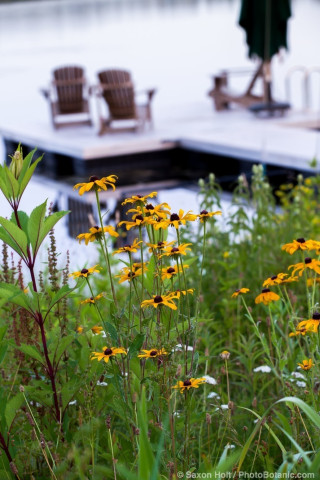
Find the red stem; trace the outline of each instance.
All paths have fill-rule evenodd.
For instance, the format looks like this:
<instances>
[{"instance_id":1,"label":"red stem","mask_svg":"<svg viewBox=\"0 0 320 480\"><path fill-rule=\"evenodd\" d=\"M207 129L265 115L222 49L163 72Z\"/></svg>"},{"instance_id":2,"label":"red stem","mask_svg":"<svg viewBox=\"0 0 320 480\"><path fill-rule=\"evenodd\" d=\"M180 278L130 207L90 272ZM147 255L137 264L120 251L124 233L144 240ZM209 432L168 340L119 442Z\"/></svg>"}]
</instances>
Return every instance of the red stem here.
<instances>
[{"instance_id":1,"label":"red stem","mask_svg":"<svg viewBox=\"0 0 320 480\"><path fill-rule=\"evenodd\" d=\"M13 458L12 458L7 445L3 436L0 431L0 441L1 447L4 451L10 464L13 462ZM18 478L16 474L15 477L16 478Z\"/></svg>"}]
</instances>

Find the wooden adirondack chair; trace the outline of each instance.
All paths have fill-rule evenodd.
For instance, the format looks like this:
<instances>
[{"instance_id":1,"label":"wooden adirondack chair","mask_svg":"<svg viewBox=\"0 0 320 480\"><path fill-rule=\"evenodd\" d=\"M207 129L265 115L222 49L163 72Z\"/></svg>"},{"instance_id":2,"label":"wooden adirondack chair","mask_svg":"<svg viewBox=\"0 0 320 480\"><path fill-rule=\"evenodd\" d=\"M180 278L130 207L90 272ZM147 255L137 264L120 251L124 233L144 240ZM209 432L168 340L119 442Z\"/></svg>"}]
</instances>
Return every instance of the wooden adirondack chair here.
<instances>
[{"instance_id":1,"label":"wooden adirondack chair","mask_svg":"<svg viewBox=\"0 0 320 480\"><path fill-rule=\"evenodd\" d=\"M81 124L92 125L88 98L89 88L85 76L83 67L75 66L68 66L58 68L53 71L53 79L49 88L40 90L49 102L53 127L58 128L64 126L77 125ZM71 121L70 119L71 114L75 116ZM64 120L69 117L69 121Z\"/></svg>"},{"instance_id":2,"label":"wooden adirondack chair","mask_svg":"<svg viewBox=\"0 0 320 480\"><path fill-rule=\"evenodd\" d=\"M100 84L95 87L95 92L98 99L98 107L100 126L99 135L112 131L136 130L144 127L147 122L152 126L151 102L156 90L154 89L147 90L144 92L147 96L147 102L141 105L136 103L136 94L130 72L123 70L114 69L102 71L98 74ZM113 121L134 120L133 127L115 128L110 127ZM102 110L101 99L107 104L109 116L107 118L103 115Z\"/></svg>"}]
</instances>

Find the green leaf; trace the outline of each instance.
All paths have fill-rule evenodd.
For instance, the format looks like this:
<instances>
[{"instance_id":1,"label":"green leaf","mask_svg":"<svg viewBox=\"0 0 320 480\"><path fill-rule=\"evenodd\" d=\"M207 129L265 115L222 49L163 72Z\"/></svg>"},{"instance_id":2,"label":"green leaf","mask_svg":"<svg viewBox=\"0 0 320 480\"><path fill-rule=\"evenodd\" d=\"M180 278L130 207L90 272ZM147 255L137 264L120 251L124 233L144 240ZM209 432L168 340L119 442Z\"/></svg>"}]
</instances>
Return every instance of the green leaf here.
<instances>
[{"instance_id":1,"label":"green leaf","mask_svg":"<svg viewBox=\"0 0 320 480\"><path fill-rule=\"evenodd\" d=\"M21 256L21 251L26 259L27 257L27 237L25 233L14 223L9 220L5 219L4 217L0 217L0 222L7 236L9 236L15 247L11 247Z\"/></svg>"},{"instance_id":2,"label":"green leaf","mask_svg":"<svg viewBox=\"0 0 320 480\"><path fill-rule=\"evenodd\" d=\"M24 398L21 392L14 397L9 400L6 405L5 412L5 417L8 430L9 429L10 429L12 423L17 413L17 410L20 408L24 401Z\"/></svg>"},{"instance_id":3,"label":"green leaf","mask_svg":"<svg viewBox=\"0 0 320 480\"><path fill-rule=\"evenodd\" d=\"M30 241L32 248L34 258L35 257L39 248L40 242L39 244L42 227L43 229L43 224L47 206L47 199L45 202L35 208L32 212L29 219L28 228L28 233Z\"/></svg>"},{"instance_id":4,"label":"green leaf","mask_svg":"<svg viewBox=\"0 0 320 480\"><path fill-rule=\"evenodd\" d=\"M6 355L6 353L8 349L8 343L4 341L3 341L1 342L0 343L0 365L1 365Z\"/></svg>"},{"instance_id":5,"label":"green leaf","mask_svg":"<svg viewBox=\"0 0 320 480\"><path fill-rule=\"evenodd\" d=\"M27 235L27 240L28 238L28 228L29 216L23 211L18 211L17 213L19 221L21 228ZM14 212L13 212L11 216L10 221L14 223L14 224L18 226L16 218Z\"/></svg>"},{"instance_id":6,"label":"green leaf","mask_svg":"<svg viewBox=\"0 0 320 480\"><path fill-rule=\"evenodd\" d=\"M38 247L36 248L39 248L41 244L47 235L57 222L62 218L70 212L68 211L59 211L61 212L56 212L52 214L45 218L43 223L41 229L38 241Z\"/></svg>"},{"instance_id":7,"label":"green leaf","mask_svg":"<svg viewBox=\"0 0 320 480\"><path fill-rule=\"evenodd\" d=\"M37 165L42 159L43 155L36 160L32 164L28 169L22 178L21 173L19 179L21 179L20 181L19 196L20 199L31 178ZM29 156L25 157L28 158L28 157Z\"/></svg>"},{"instance_id":8,"label":"green leaf","mask_svg":"<svg viewBox=\"0 0 320 480\"><path fill-rule=\"evenodd\" d=\"M5 172L4 168L0 165L0 188L8 201L10 200L10 196L6 181Z\"/></svg>"},{"instance_id":9,"label":"green leaf","mask_svg":"<svg viewBox=\"0 0 320 480\"><path fill-rule=\"evenodd\" d=\"M17 180L6 165L4 168L6 178L6 182L9 188L8 190L11 198L17 198L19 190L19 184Z\"/></svg>"},{"instance_id":10,"label":"green leaf","mask_svg":"<svg viewBox=\"0 0 320 480\"><path fill-rule=\"evenodd\" d=\"M30 152L26 156L23 160L23 163L21 171L18 180L21 185L21 183L22 181L24 176L28 169L32 161L34 153L35 153L37 149L36 148Z\"/></svg>"},{"instance_id":11,"label":"green leaf","mask_svg":"<svg viewBox=\"0 0 320 480\"><path fill-rule=\"evenodd\" d=\"M0 327L0 341L2 341L4 337L8 327L7 325Z\"/></svg>"},{"instance_id":12,"label":"green leaf","mask_svg":"<svg viewBox=\"0 0 320 480\"><path fill-rule=\"evenodd\" d=\"M15 348L16 348L32 358L33 358L43 364L44 359L42 357L40 352L34 346L25 344L21 344L20 346L15 346Z\"/></svg>"},{"instance_id":13,"label":"green leaf","mask_svg":"<svg viewBox=\"0 0 320 480\"><path fill-rule=\"evenodd\" d=\"M140 402L137 406L138 425L140 430L139 441L139 458L138 462L139 480L149 480L153 467L155 459L150 445L150 441L148 437L148 422L145 391L145 388L143 388Z\"/></svg>"},{"instance_id":14,"label":"green leaf","mask_svg":"<svg viewBox=\"0 0 320 480\"><path fill-rule=\"evenodd\" d=\"M128 354L131 359L141 348L143 344L145 337L145 336L146 335L138 333L132 342L129 348Z\"/></svg>"},{"instance_id":15,"label":"green leaf","mask_svg":"<svg viewBox=\"0 0 320 480\"><path fill-rule=\"evenodd\" d=\"M82 286L82 279L79 279L81 280L77 283L75 287L71 288L67 285L65 285L56 292L52 299L50 303L46 314L45 317L46 318L48 314L54 306L55 305L64 298L68 296L71 293L78 288ZM85 281L84 279L84 283L86 283Z\"/></svg>"},{"instance_id":16,"label":"green leaf","mask_svg":"<svg viewBox=\"0 0 320 480\"><path fill-rule=\"evenodd\" d=\"M34 313L31 305L30 305L28 296L17 286L5 283L6 282L0 282L0 298L6 299L6 302L10 302L28 310L30 313Z\"/></svg>"},{"instance_id":17,"label":"green leaf","mask_svg":"<svg viewBox=\"0 0 320 480\"><path fill-rule=\"evenodd\" d=\"M59 362L61 358L61 357L65 351L73 341L74 339L74 335L69 335L67 336L62 338L58 345L58 346L54 355L55 365L55 367L58 367Z\"/></svg>"}]
</instances>

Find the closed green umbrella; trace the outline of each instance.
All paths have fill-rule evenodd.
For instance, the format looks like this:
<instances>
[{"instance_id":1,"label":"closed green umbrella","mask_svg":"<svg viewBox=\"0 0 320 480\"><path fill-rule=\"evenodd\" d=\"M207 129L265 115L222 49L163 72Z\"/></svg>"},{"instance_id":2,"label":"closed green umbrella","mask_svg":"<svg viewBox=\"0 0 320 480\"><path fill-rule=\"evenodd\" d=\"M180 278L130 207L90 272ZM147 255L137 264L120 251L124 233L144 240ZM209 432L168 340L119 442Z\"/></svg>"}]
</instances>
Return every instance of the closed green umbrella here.
<instances>
[{"instance_id":1,"label":"closed green umbrella","mask_svg":"<svg viewBox=\"0 0 320 480\"><path fill-rule=\"evenodd\" d=\"M279 52L280 48L287 48L287 22L291 15L290 0L242 0L239 24L246 32L246 39L249 49L249 56L252 57L258 56L262 61L261 69L264 80L264 98L266 102L271 103L271 77L270 64L272 56Z\"/></svg>"}]
</instances>

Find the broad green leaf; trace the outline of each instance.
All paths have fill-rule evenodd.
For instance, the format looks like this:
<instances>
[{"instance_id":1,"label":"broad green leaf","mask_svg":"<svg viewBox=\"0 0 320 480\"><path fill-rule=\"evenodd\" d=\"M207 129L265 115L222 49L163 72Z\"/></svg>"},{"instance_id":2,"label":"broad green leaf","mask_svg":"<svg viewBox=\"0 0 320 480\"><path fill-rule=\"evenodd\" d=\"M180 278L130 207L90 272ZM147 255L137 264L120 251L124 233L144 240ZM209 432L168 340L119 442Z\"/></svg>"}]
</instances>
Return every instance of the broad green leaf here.
<instances>
[{"instance_id":1,"label":"broad green leaf","mask_svg":"<svg viewBox=\"0 0 320 480\"><path fill-rule=\"evenodd\" d=\"M30 304L28 296L17 286L8 284L4 282L0 282L0 298L6 299L6 302L10 302L22 307L29 311L31 313L33 312L32 305Z\"/></svg>"},{"instance_id":2,"label":"broad green leaf","mask_svg":"<svg viewBox=\"0 0 320 480\"><path fill-rule=\"evenodd\" d=\"M60 301L67 296L76 289L80 287L82 284L81 280L75 287L71 288L67 285L65 285L57 291L51 300L50 304L49 305L48 310L45 316L45 318L53 307Z\"/></svg>"},{"instance_id":3,"label":"broad green leaf","mask_svg":"<svg viewBox=\"0 0 320 480\"><path fill-rule=\"evenodd\" d=\"M63 354L67 349L74 339L74 335L69 335L67 336L62 338L57 347L56 351L54 355L54 359L55 367L57 367L61 358Z\"/></svg>"},{"instance_id":4,"label":"broad green leaf","mask_svg":"<svg viewBox=\"0 0 320 480\"><path fill-rule=\"evenodd\" d=\"M65 215L69 213L69 211L59 211L61 212L56 212L52 214L45 218L41 228L38 241L37 248L38 249L45 238L50 231L60 219L64 217Z\"/></svg>"},{"instance_id":5,"label":"broad green leaf","mask_svg":"<svg viewBox=\"0 0 320 480\"><path fill-rule=\"evenodd\" d=\"M17 244L10 236L1 226L0 229L0 239L15 251L19 254L20 257L24 258L24 255L22 251Z\"/></svg>"},{"instance_id":6,"label":"broad green leaf","mask_svg":"<svg viewBox=\"0 0 320 480\"><path fill-rule=\"evenodd\" d=\"M28 226L29 218L27 214L23 211L19 211L17 212L19 223L20 225L22 230L27 234L27 239L28 237ZM14 211L11 216L10 221L14 223L14 224L18 226L16 217L15 216Z\"/></svg>"},{"instance_id":7,"label":"broad green leaf","mask_svg":"<svg viewBox=\"0 0 320 480\"><path fill-rule=\"evenodd\" d=\"M42 357L40 352L34 346L25 344L21 344L20 346L15 346L15 348L16 348L24 353L29 356L33 358L43 364L44 362L44 358Z\"/></svg>"},{"instance_id":8,"label":"broad green leaf","mask_svg":"<svg viewBox=\"0 0 320 480\"><path fill-rule=\"evenodd\" d=\"M7 166L4 166L5 173L6 177L6 181L8 188L9 194L11 197L12 198L17 198L19 190L19 184L17 180L11 172Z\"/></svg>"},{"instance_id":9,"label":"broad green leaf","mask_svg":"<svg viewBox=\"0 0 320 480\"><path fill-rule=\"evenodd\" d=\"M24 401L24 398L21 392L14 397L9 400L6 405L5 412L5 417L8 430L9 429L16 415L19 408L20 408Z\"/></svg>"},{"instance_id":10,"label":"broad green leaf","mask_svg":"<svg viewBox=\"0 0 320 480\"><path fill-rule=\"evenodd\" d=\"M103 324L106 330L110 335L113 341L117 343L118 341L118 336L117 332L115 328L110 322L104 321Z\"/></svg>"},{"instance_id":11,"label":"broad green leaf","mask_svg":"<svg viewBox=\"0 0 320 480\"><path fill-rule=\"evenodd\" d=\"M137 334L130 346L129 348L128 355L131 357L135 356L135 355L141 348L143 344L145 337L145 336L146 335L138 333L140 334Z\"/></svg>"},{"instance_id":12,"label":"broad green leaf","mask_svg":"<svg viewBox=\"0 0 320 480\"><path fill-rule=\"evenodd\" d=\"M8 343L6 341L2 341L1 343L0 341L0 365L1 365L6 355L6 353L8 349Z\"/></svg>"},{"instance_id":13,"label":"broad green leaf","mask_svg":"<svg viewBox=\"0 0 320 480\"><path fill-rule=\"evenodd\" d=\"M6 181L5 172L4 168L0 165L0 188L8 201L10 200L10 196L9 191L7 187Z\"/></svg>"},{"instance_id":14,"label":"broad green leaf","mask_svg":"<svg viewBox=\"0 0 320 480\"><path fill-rule=\"evenodd\" d=\"M145 392L145 388L143 388L142 391L141 399L137 406L138 425L140 430L139 441L139 458L138 462L139 480L149 480L153 467L155 459L150 445L150 441L148 437L148 422L146 400Z\"/></svg>"},{"instance_id":15,"label":"broad green leaf","mask_svg":"<svg viewBox=\"0 0 320 480\"><path fill-rule=\"evenodd\" d=\"M34 153L35 153L37 149L36 148L30 152L26 156L23 161L23 165L18 180L21 185L21 183L22 181L24 176L28 169L32 161Z\"/></svg>"},{"instance_id":16,"label":"broad green leaf","mask_svg":"<svg viewBox=\"0 0 320 480\"><path fill-rule=\"evenodd\" d=\"M42 227L43 229L43 224L46 211L47 203L47 199L45 202L35 208L30 215L28 226L28 233L30 240L34 257L36 256L38 249L40 245L39 243Z\"/></svg>"},{"instance_id":17,"label":"broad green leaf","mask_svg":"<svg viewBox=\"0 0 320 480\"><path fill-rule=\"evenodd\" d=\"M43 156L40 157L32 163L32 164L28 169L22 178L20 174L21 181L19 191L19 197L20 199L31 178L37 165L42 159Z\"/></svg>"},{"instance_id":18,"label":"broad green leaf","mask_svg":"<svg viewBox=\"0 0 320 480\"><path fill-rule=\"evenodd\" d=\"M4 337L8 327L7 326L7 325L0 327L0 342L2 341Z\"/></svg>"},{"instance_id":19,"label":"broad green leaf","mask_svg":"<svg viewBox=\"0 0 320 480\"><path fill-rule=\"evenodd\" d=\"M7 235L9 235L12 240L16 245L20 251L22 251L25 257L27 257L27 237L25 233L14 223L9 220L5 219L4 217L0 217L0 223L5 231Z\"/></svg>"}]
</instances>

